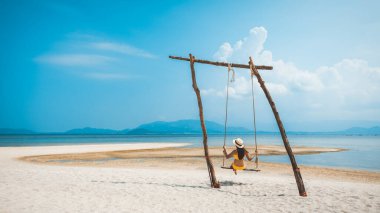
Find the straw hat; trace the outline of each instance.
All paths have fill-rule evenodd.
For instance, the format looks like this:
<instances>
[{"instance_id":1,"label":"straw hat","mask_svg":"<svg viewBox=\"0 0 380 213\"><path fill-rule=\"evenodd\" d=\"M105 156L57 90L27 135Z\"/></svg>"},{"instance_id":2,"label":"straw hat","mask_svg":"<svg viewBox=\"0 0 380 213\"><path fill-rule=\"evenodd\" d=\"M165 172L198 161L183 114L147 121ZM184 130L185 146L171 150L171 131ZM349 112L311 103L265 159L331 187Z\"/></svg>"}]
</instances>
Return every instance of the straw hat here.
<instances>
[{"instance_id":1,"label":"straw hat","mask_svg":"<svg viewBox=\"0 0 380 213\"><path fill-rule=\"evenodd\" d=\"M241 138L237 138L233 140L233 144L239 148L244 148L244 143L242 139Z\"/></svg>"}]
</instances>

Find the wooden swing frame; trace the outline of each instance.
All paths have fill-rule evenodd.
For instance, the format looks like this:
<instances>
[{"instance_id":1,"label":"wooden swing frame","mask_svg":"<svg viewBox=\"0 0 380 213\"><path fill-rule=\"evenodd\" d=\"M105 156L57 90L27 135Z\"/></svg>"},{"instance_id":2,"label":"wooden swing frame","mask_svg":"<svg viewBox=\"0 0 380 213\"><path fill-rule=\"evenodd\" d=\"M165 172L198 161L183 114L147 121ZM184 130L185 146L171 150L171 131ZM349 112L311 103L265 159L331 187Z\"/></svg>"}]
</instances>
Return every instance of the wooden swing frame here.
<instances>
[{"instance_id":1,"label":"wooden swing frame","mask_svg":"<svg viewBox=\"0 0 380 213\"><path fill-rule=\"evenodd\" d=\"M197 59L191 54L189 54L189 58L186 58L174 56L169 56L170 59L189 61L190 65L192 80L192 86L197 97L198 106L199 110L200 122L202 130L203 136L203 142L205 157L210 179L212 189L213 188L220 188L220 185L216 178L215 171L209 154L207 141L208 139L206 127L204 120L203 111L202 101L199 88L198 89L196 78L194 65L195 63L208 64L218 66L241 68L250 69L251 75L255 75L271 107L279 129L286 150L290 160L300 196L306 197L307 195L303 182L301 174L296 162L293 152L290 145L286 134L285 129L279 115L274 102L258 70L271 70L274 68L271 66L256 66L253 61L252 57L249 57L248 65L231 63L217 62L210 61Z\"/></svg>"}]
</instances>

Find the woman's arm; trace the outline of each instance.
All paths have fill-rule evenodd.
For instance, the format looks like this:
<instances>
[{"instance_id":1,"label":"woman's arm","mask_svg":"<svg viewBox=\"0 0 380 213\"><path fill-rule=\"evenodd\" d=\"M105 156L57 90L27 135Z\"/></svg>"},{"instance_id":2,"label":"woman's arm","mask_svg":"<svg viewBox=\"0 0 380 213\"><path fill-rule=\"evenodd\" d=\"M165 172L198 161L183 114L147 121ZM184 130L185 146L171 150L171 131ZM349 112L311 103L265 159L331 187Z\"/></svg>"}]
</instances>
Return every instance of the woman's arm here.
<instances>
[{"instance_id":1,"label":"woman's arm","mask_svg":"<svg viewBox=\"0 0 380 213\"><path fill-rule=\"evenodd\" d=\"M246 150L245 155L250 162L254 157L254 155L250 156L249 152L247 151Z\"/></svg>"},{"instance_id":2,"label":"woman's arm","mask_svg":"<svg viewBox=\"0 0 380 213\"><path fill-rule=\"evenodd\" d=\"M223 153L226 158L227 159L231 158L236 151L237 150L234 150L230 153L228 155L225 147L224 145L223 149Z\"/></svg>"}]
</instances>

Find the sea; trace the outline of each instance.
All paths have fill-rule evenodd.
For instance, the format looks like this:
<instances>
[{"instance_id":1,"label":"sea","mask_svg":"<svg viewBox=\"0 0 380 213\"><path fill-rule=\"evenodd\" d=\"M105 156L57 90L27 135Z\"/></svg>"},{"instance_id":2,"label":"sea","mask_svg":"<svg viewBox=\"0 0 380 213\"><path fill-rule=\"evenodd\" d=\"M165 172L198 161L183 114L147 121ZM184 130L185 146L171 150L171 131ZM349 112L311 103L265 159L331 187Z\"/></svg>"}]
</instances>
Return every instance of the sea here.
<instances>
[{"instance_id":1,"label":"sea","mask_svg":"<svg viewBox=\"0 0 380 213\"><path fill-rule=\"evenodd\" d=\"M296 155L296 160L299 165L307 165L327 167L338 168L362 170L380 172L380 135L369 136L367 135L293 135L287 135L291 146L327 147L348 149L347 151L302 155ZM86 144L132 143L135 142L143 143L156 142L173 142L190 143L189 147L202 147L202 135L0 135L0 147L29 146L71 145ZM257 135L257 141L259 145L283 145L281 137L278 133L271 135ZM269 162L290 163L289 159L287 155L281 155L279 156L261 156L259 161ZM232 145L232 138L241 137L247 146L254 146L254 135L229 135L227 138L227 144ZM224 135L208 135L208 142L209 146L223 146Z\"/></svg>"}]
</instances>

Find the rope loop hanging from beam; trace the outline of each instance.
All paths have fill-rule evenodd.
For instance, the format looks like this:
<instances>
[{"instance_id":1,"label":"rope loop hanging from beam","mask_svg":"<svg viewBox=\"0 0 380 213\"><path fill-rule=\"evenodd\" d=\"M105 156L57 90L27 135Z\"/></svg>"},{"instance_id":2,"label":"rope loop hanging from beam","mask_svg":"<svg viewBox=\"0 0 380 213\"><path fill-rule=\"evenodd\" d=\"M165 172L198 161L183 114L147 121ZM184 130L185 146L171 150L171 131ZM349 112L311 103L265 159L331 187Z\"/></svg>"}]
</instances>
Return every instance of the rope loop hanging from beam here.
<instances>
[{"instance_id":1,"label":"rope loop hanging from beam","mask_svg":"<svg viewBox=\"0 0 380 213\"><path fill-rule=\"evenodd\" d=\"M257 135L256 121L256 117L255 100L254 86L253 77L257 75L256 74L257 70L253 62L253 59L249 58L251 59L249 63L251 80L251 87L252 103L253 121L254 135L255 153L255 169L258 169L258 165L259 161L258 156Z\"/></svg>"},{"instance_id":2,"label":"rope loop hanging from beam","mask_svg":"<svg viewBox=\"0 0 380 213\"><path fill-rule=\"evenodd\" d=\"M256 121L256 117L255 100L254 86L253 77L254 75L252 71L251 72L251 85L252 103L253 121L254 132L254 136L255 152L255 169L258 169L258 153L257 138Z\"/></svg>"},{"instance_id":3,"label":"rope loop hanging from beam","mask_svg":"<svg viewBox=\"0 0 380 213\"><path fill-rule=\"evenodd\" d=\"M235 80L235 72L233 68L232 69L231 64L228 64L228 76L227 81L226 96L225 113L224 131L224 143L223 147L225 147L226 143L227 133L227 128L228 114L228 110L229 92L229 86L230 82L234 82ZM225 161L225 157L223 157L223 166L224 168ZM232 72L232 76L230 81L230 79L230 72Z\"/></svg>"}]
</instances>

